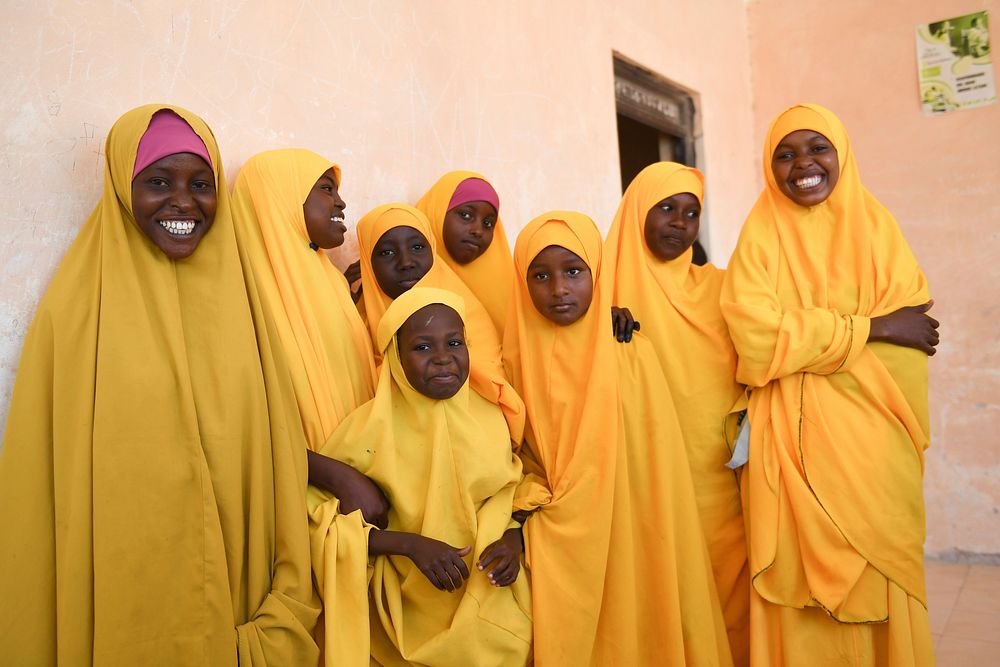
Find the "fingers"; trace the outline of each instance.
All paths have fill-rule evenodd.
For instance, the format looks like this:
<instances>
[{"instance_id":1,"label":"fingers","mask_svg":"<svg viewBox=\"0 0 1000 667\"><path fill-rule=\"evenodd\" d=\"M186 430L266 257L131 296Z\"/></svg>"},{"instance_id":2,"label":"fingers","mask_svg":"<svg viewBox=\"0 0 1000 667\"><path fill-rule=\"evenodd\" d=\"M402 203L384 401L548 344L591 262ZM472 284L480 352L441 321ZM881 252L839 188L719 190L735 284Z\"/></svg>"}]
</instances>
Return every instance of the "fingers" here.
<instances>
[{"instance_id":1,"label":"fingers","mask_svg":"<svg viewBox=\"0 0 1000 667\"><path fill-rule=\"evenodd\" d=\"M930 309L933 304L933 299L927 303L915 306L909 307L909 309L915 312L920 313L926 313Z\"/></svg>"},{"instance_id":2,"label":"fingers","mask_svg":"<svg viewBox=\"0 0 1000 667\"><path fill-rule=\"evenodd\" d=\"M496 586L506 586L511 584L516 578L520 568L519 559L511 554L507 554L496 567L491 570L488 575L490 582Z\"/></svg>"},{"instance_id":3,"label":"fingers","mask_svg":"<svg viewBox=\"0 0 1000 667\"><path fill-rule=\"evenodd\" d=\"M500 550L496 541L485 549L477 563L477 569L481 571L485 569L493 562L502 557Z\"/></svg>"}]
</instances>

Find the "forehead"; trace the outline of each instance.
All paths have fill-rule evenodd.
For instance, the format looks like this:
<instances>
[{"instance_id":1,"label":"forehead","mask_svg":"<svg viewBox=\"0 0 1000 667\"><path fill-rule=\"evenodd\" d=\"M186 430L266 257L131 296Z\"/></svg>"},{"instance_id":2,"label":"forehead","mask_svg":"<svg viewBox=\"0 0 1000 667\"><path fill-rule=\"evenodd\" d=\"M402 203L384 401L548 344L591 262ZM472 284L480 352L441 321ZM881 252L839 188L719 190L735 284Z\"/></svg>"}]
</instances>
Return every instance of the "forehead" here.
<instances>
[{"instance_id":1,"label":"forehead","mask_svg":"<svg viewBox=\"0 0 1000 667\"><path fill-rule=\"evenodd\" d=\"M415 241L421 241L426 242L426 239L420 231L412 227L400 225L389 229L380 236L377 243L379 244L386 243L403 243Z\"/></svg>"},{"instance_id":2,"label":"forehead","mask_svg":"<svg viewBox=\"0 0 1000 667\"><path fill-rule=\"evenodd\" d=\"M332 183L336 186L336 175L333 167L331 167L322 174L320 176L317 180L317 184L328 182Z\"/></svg>"},{"instance_id":3,"label":"forehead","mask_svg":"<svg viewBox=\"0 0 1000 667\"><path fill-rule=\"evenodd\" d=\"M212 169L204 159L199 156L192 153L176 153L164 157L152 163L140 172L140 174L144 173L159 172L198 172L205 171L209 173L213 173Z\"/></svg>"},{"instance_id":4,"label":"forehead","mask_svg":"<svg viewBox=\"0 0 1000 667\"><path fill-rule=\"evenodd\" d=\"M829 139L821 133L813 130L804 129L794 131L784 136L775 148L787 147L785 148L803 145L808 145L820 142L827 143L831 143Z\"/></svg>"},{"instance_id":5,"label":"forehead","mask_svg":"<svg viewBox=\"0 0 1000 667\"><path fill-rule=\"evenodd\" d=\"M431 304L421 308L410 315L400 328L398 334L404 338L422 335L439 334L445 334L463 331L464 324L459 314L449 306L442 304Z\"/></svg>"},{"instance_id":6,"label":"forehead","mask_svg":"<svg viewBox=\"0 0 1000 667\"><path fill-rule=\"evenodd\" d=\"M550 245L545 248L535 255L530 264L531 265L537 265L547 263L554 263L577 262L586 264L583 259L565 247L556 245Z\"/></svg>"},{"instance_id":7,"label":"forehead","mask_svg":"<svg viewBox=\"0 0 1000 667\"><path fill-rule=\"evenodd\" d=\"M671 204L685 206L700 205L700 201L697 196L689 192L685 192L681 193L677 193L664 198L654 205Z\"/></svg>"},{"instance_id":8,"label":"forehead","mask_svg":"<svg viewBox=\"0 0 1000 667\"><path fill-rule=\"evenodd\" d=\"M452 211L468 208L473 210L480 215L497 215L497 211L491 203L484 201L471 201L467 202L464 202L455 206L450 209Z\"/></svg>"}]
</instances>

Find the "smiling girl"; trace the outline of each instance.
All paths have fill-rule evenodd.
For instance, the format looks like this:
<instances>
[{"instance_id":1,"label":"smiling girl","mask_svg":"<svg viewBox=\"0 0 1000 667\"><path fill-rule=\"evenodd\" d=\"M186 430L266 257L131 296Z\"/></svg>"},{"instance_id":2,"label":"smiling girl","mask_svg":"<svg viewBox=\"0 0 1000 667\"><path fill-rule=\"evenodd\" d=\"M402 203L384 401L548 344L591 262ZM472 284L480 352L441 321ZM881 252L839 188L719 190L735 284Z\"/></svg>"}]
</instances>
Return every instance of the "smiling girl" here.
<instances>
[{"instance_id":1,"label":"smiling girl","mask_svg":"<svg viewBox=\"0 0 1000 667\"><path fill-rule=\"evenodd\" d=\"M838 118L822 106L807 104L786 109L770 126L762 157L766 186L746 221L724 282L721 303L738 355L737 379L749 385L750 452L744 479L751 576L751 662L762 665L932 665L934 660L927 613L923 566L924 516L922 485L924 451L928 445L927 360L938 343L937 322L925 314L931 304L927 282L891 214L862 185L849 137Z\"/></svg>"},{"instance_id":2,"label":"smiling girl","mask_svg":"<svg viewBox=\"0 0 1000 667\"><path fill-rule=\"evenodd\" d=\"M268 336L255 328L239 258L219 151L211 131L200 118L180 108L149 105L129 111L114 124L107 138L103 195L54 276L25 341L0 460L0 654L6 664L215 665L315 664L318 652L311 634L319 609L312 587L305 516L305 440Z\"/></svg>"}]
</instances>

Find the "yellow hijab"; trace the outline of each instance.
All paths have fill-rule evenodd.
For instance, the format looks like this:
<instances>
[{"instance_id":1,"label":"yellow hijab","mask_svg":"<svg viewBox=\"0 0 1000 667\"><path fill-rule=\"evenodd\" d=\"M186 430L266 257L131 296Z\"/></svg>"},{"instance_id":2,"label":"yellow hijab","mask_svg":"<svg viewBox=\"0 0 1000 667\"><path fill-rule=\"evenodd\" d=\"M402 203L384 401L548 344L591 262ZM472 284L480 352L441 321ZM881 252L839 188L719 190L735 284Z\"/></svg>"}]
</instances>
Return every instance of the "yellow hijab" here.
<instances>
[{"instance_id":1,"label":"yellow hijab","mask_svg":"<svg viewBox=\"0 0 1000 667\"><path fill-rule=\"evenodd\" d=\"M510 295L509 287L513 273L513 262L507 237L498 211L493 239L488 249L474 261L463 265L453 260L445 249L439 256L474 293L490 315L498 333L502 336ZM467 179L479 179L489 183L481 174L469 171L451 171L442 176L417 202L416 207L426 215L431 224L438 247L444 247L443 226L449 204L458 186Z\"/></svg>"},{"instance_id":2,"label":"yellow hijab","mask_svg":"<svg viewBox=\"0 0 1000 667\"><path fill-rule=\"evenodd\" d=\"M415 287L433 287L452 291L461 296L466 305L466 335L471 357L470 383L474 391L502 408L510 429L512 442L519 444L523 436L525 415L523 402L505 378L500 352L500 340L488 313L470 289L441 258L437 251L436 237L427 218L419 209L403 204L388 204L377 207L361 218L357 227L365 309L370 331L374 339L382 317L392 300L379 286L372 269L371 254L375 245L384 233L397 226L413 227L426 238L434 255L433 266Z\"/></svg>"},{"instance_id":3,"label":"yellow hijab","mask_svg":"<svg viewBox=\"0 0 1000 667\"><path fill-rule=\"evenodd\" d=\"M352 300L346 280L323 252L311 250L302 206L319 177L332 167L339 187L341 183L341 168L320 156L304 149L284 149L265 152L248 159L239 173L232 196L234 217L244 271L255 286L259 301L253 304L258 322L267 321L276 331L284 349L301 417L311 450L319 449L344 417L374 394L374 361L367 330Z\"/></svg>"},{"instance_id":4,"label":"yellow hijab","mask_svg":"<svg viewBox=\"0 0 1000 667\"><path fill-rule=\"evenodd\" d=\"M271 359L267 332L254 332L217 144L206 123L189 111L164 105L147 105L125 113L108 133L103 195L55 274L26 338L6 429L0 474L0 597L7 602L0 614L0 652L11 664L149 664L242 665L305 664L318 656L310 633L319 610L313 598L305 520L305 442L287 407L294 404ZM167 108L181 116L205 142L215 171L218 206L213 226L190 258L170 261L140 230L131 213L131 179L137 146L154 112Z\"/></svg>"},{"instance_id":5,"label":"yellow hijab","mask_svg":"<svg viewBox=\"0 0 1000 667\"><path fill-rule=\"evenodd\" d=\"M724 282L721 304L739 355L737 378L752 387L749 409L751 436L748 472L750 564L756 592L767 601L791 607L821 606L836 619L847 622L878 622L888 618L886 586L897 586L926 607L923 572L924 514L922 496L923 451L928 445L927 356L917 350L881 343L868 343L870 318L929 301L927 283L893 217L862 185L850 142L840 119L822 106L807 104L790 107L771 124L762 157L766 186L746 221ZM788 133L801 129L819 131L835 145L840 164L839 182L828 200L811 208L799 207L779 191L770 168L773 149Z\"/></svg>"},{"instance_id":6,"label":"yellow hijab","mask_svg":"<svg viewBox=\"0 0 1000 667\"><path fill-rule=\"evenodd\" d=\"M410 315L427 305L441 303L466 316L462 298L445 290L415 287L394 300L384 314L377 331L378 347L385 354L375 397L350 415L333 435L321 452L356 468L377 483L390 500L389 529L420 534L459 547L474 546L466 561L471 575L462 589L450 593L437 590L406 556L376 556L369 579L371 656L381 664L488 665L506 666L526 663L531 638L530 599L526 576L522 574L511 587L495 588L474 564L485 548L510 528L513 497L522 466L510 450L508 429L498 407L470 390L468 383L452 398L438 401L420 394L408 383L400 362L396 333ZM369 614L344 615L332 620L341 644L357 663L364 655L356 646L364 641ZM327 573L342 563L352 562L354 571L364 567L364 561L341 559L327 561ZM358 596L356 584L352 590L340 587L339 596ZM348 575L337 572L344 582ZM335 545L344 554L344 545Z\"/></svg>"},{"instance_id":7,"label":"yellow hijab","mask_svg":"<svg viewBox=\"0 0 1000 667\"><path fill-rule=\"evenodd\" d=\"M726 434L726 417L745 389L736 380L736 354L718 302L725 272L711 265L693 265L691 248L672 261L661 261L649 249L643 236L647 214L661 200L682 193L690 193L703 202L704 176L696 169L672 162L658 162L643 169L626 189L604 246L614 264L614 304L628 308L642 325L642 334L652 343L670 387L686 444L702 526L707 540L719 593L724 608L736 663L741 664L749 643L748 577L744 527L737 478L725 465L731 455L732 427Z\"/></svg>"}]
</instances>

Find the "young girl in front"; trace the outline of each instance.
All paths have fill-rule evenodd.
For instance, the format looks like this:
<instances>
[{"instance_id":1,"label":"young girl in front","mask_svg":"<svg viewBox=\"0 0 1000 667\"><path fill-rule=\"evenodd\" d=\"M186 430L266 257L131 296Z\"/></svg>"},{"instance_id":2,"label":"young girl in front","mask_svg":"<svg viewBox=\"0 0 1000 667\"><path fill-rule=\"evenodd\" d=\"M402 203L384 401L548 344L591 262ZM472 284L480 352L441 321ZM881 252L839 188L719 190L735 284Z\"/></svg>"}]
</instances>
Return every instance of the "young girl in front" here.
<instances>
[{"instance_id":1,"label":"young girl in front","mask_svg":"<svg viewBox=\"0 0 1000 667\"><path fill-rule=\"evenodd\" d=\"M725 466L732 453L729 443L735 439L732 426L727 430L727 416L745 391L736 380L736 354L718 303L724 272L709 263L701 267L692 263L692 245L698 235L705 181L698 170L671 162L658 162L643 169L626 190L605 243L606 253L615 260L614 298L642 322L642 333L652 344L668 382L686 444L699 513L726 622L735 665L747 665L749 657L749 587L744 524L736 474Z\"/></svg>"},{"instance_id":2,"label":"young girl in front","mask_svg":"<svg viewBox=\"0 0 1000 667\"><path fill-rule=\"evenodd\" d=\"M469 389L469 350L465 342L462 298L445 290L417 287L396 298L382 316L376 335L383 358L376 396L346 418L321 451L374 479L391 501L387 531L366 527L353 536L341 535L335 549L329 549L320 579L336 591L326 591L325 599L336 601L337 608L325 610L338 620L326 644L339 646L339 665L373 665L514 666L527 663L531 637L530 600L526 576L519 572L523 547L519 525L511 518L514 492L521 475L521 464L511 450L509 430L499 407Z\"/></svg>"},{"instance_id":3,"label":"young girl in front","mask_svg":"<svg viewBox=\"0 0 1000 667\"><path fill-rule=\"evenodd\" d=\"M524 525L527 564L533 578L534 661L541 667L569 665L731 665L724 625L698 517L681 432L668 387L650 343L638 332L627 346L615 343L607 315L611 305L612 263L602 258L602 239L593 221L578 212L554 211L536 218L519 235L515 249L515 281L503 347L513 382L525 401L530 421L524 450L526 478L519 491L517 509L531 511Z\"/></svg>"},{"instance_id":4,"label":"young girl in front","mask_svg":"<svg viewBox=\"0 0 1000 667\"><path fill-rule=\"evenodd\" d=\"M931 305L926 280L891 214L862 185L850 141L838 117L819 105L794 105L777 117L769 129L762 159L766 186L745 224L724 281L721 303L738 354L737 379L749 386L750 452L744 476L751 576L751 660L753 665L930 665L934 662L923 573L924 512L922 495L923 453L928 444L927 359L938 342L937 323L925 313Z\"/></svg>"},{"instance_id":5,"label":"young girl in front","mask_svg":"<svg viewBox=\"0 0 1000 667\"><path fill-rule=\"evenodd\" d=\"M439 248L443 248L440 257L469 288L487 310L498 332L502 336L509 301L513 264L510 249L499 213L500 207L499 196L486 178L477 173L469 171L451 171L442 176L421 198L415 206L428 217Z\"/></svg>"}]
</instances>

